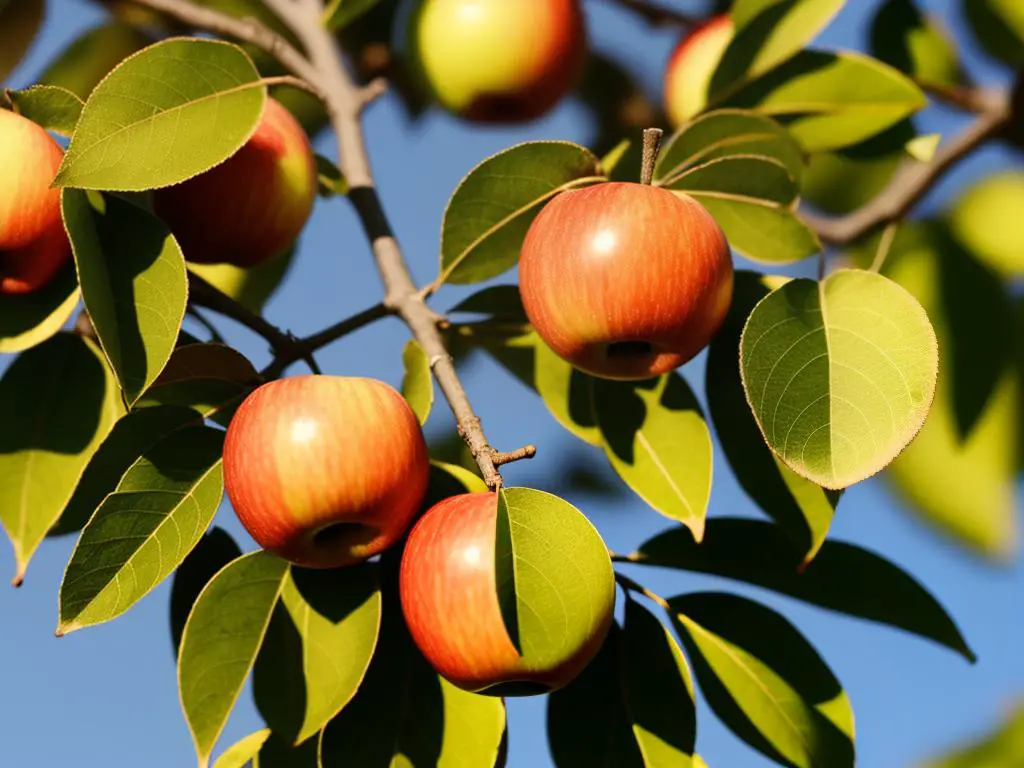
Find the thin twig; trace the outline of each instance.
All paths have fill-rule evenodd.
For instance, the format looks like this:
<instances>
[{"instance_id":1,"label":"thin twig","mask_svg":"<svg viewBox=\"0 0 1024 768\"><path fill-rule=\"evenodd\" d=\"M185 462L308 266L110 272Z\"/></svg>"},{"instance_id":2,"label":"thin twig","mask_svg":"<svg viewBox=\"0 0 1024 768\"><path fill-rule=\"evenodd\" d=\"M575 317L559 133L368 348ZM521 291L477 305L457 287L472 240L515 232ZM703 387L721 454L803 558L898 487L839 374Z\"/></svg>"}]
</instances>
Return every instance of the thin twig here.
<instances>
[{"instance_id":1,"label":"thin twig","mask_svg":"<svg viewBox=\"0 0 1024 768\"><path fill-rule=\"evenodd\" d=\"M624 589L641 594L649 599L667 611L672 612L673 610L669 602L659 595L648 589L629 577L617 571L615 573L615 579Z\"/></svg>"},{"instance_id":2,"label":"thin twig","mask_svg":"<svg viewBox=\"0 0 1024 768\"><path fill-rule=\"evenodd\" d=\"M650 24L657 26L676 26L684 28L696 27L706 19L700 15L682 12L648 0L614 0L621 6L637 14Z\"/></svg>"}]
</instances>

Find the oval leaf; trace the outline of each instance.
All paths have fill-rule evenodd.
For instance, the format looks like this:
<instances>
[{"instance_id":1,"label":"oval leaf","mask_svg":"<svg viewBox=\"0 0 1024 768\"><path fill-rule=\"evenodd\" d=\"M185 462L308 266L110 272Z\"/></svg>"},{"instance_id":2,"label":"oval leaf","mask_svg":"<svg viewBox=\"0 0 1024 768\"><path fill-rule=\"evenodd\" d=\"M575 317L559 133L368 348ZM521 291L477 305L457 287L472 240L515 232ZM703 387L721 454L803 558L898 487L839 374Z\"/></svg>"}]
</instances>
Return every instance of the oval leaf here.
<instances>
[{"instance_id":1,"label":"oval leaf","mask_svg":"<svg viewBox=\"0 0 1024 768\"><path fill-rule=\"evenodd\" d=\"M207 418L230 405L235 404L263 380L250 361L231 347L215 343L201 343L182 346L174 349L168 362L159 376L137 402L136 407L171 405L190 408Z\"/></svg>"},{"instance_id":2,"label":"oval leaf","mask_svg":"<svg viewBox=\"0 0 1024 768\"><path fill-rule=\"evenodd\" d=\"M879 59L912 76L916 81L942 87L955 87L961 84L964 78L955 44L942 27L933 19L923 15L913 0L886 0L877 10L872 21L870 45L871 51Z\"/></svg>"},{"instance_id":3,"label":"oval leaf","mask_svg":"<svg viewBox=\"0 0 1024 768\"><path fill-rule=\"evenodd\" d=\"M201 768L206 768L211 753L257 656L289 568L287 562L262 551L241 556L222 569L202 591L189 616L182 638L178 662L178 682L183 710L193 739Z\"/></svg>"},{"instance_id":4,"label":"oval leaf","mask_svg":"<svg viewBox=\"0 0 1024 768\"><path fill-rule=\"evenodd\" d=\"M246 768L259 752L271 734L270 729L263 729L247 736L235 743L218 758L212 768Z\"/></svg>"},{"instance_id":5,"label":"oval leaf","mask_svg":"<svg viewBox=\"0 0 1024 768\"><path fill-rule=\"evenodd\" d=\"M74 268L70 266L62 271L49 283L35 292L21 295L0 295L0 353L14 353L28 349L49 339L63 327L78 304L79 294Z\"/></svg>"},{"instance_id":6,"label":"oval leaf","mask_svg":"<svg viewBox=\"0 0 1024 768\"><path fill-rule=\"evenodd\" d=\"M174 573L171 586L170 607L170 626L173 646L176 657L180 649L181 640L188 617L201 592L219 571L242 554L241 550L230 534L218 527L213 527L197 544Z\"/></svg>"},{"instance_id":7,"label":"oval leaf","mask_svg":"<svg viewBox=\"0 0 1024 768\"><path fill-rule=\"evenodd\" d=\"M871 476L890 463L920 430L934 395L938 363L937 341L932 327L922 307L903 287L873 272L841 269L819 283L805 278L791 281L759 302L747 321L741 340L741 370L747 399L768 444L793 471L825 488L844 488Z\"/></svg>"},{"instance_id":8,"label":"oval leaf","mask_svg":"<svg viewBox=\"0 0 1024 768\"><path fill-rule=\"evenodd\" d=\"M904 630L948 647L971 661L975 658L956 625L938 601L913 578L894 564L876 554L851 544L829 540L824 543L814 561L801 570L802 553L794 550L779 527L762 521L746 519L712 518L708 523L706 540L698 547L687 533L679 529L671 529L645 542L628 560L641 564L681 569L720 576L763 587L814 605Z\"/></svg>"},{"instance_id":9,"label":"oval leaf","mask_svg":"<svg viewBox=\"0 0 1024 768\"><path fill-rule=\"evenodd\" d=\"M3 410L4 427L0 432L0 521L13 543L16 567L14 584L20 584L29 560L66 505L88 461L123 411L114 382L98 350L87 339L68 333L62 333L17 357L0 379L0 406Z\"/></svg>"},{"instance_id":10,"label":"oval leaf","mask_svg":"<svg viewBox=\"0 0 1024 768\"><path fill-rule=\"evenodd\" d=\"M122 62L96 86L88 100L55 182L57 186L87 189L134 191L158 188L182 182L228 159L250 138L262 114L267 93L251 60L239 47L225 42L195 38L166 40L143 49Z\"/></svg>"},{"instance_id":11,"label":"oval leaf","mask_svg":"<svg viewBox=\"0 0 1024 768\"><path fill-rule=\"evenodd\" d=\"M221 457L224 432L197 425L175 431L143 454L124 475L114 492L106 497L82 532L66 570L60 591L58 635L111 620L125 612L173 572L202 537L218 508L223 492Z\"/></svg>"},{"instance_id":12,"label":"oval leaf","mask_svg":"<svg viewBox=\"0 0 1024 768\"><path fill-rule=\"evenodd\" d=\"M434 398L433 381L430 361L420 345L411 338L404 347L403 356L404 373L401 389L403 395L418 418L421 425L425 424L429 416Z\"/></svg>"},{"instance_id":13,"label":"oval leaf","mask_svg":"<svg viewBox=\"0 0 1024 768\"><path fill-rule=\"evenodd\" d=\"M189 271L198 275L223 293L242 304L253 312L261 313L265 304L278 288L290 269L296 250L291 248L284 252L252 268L243 268L228 264L186 264Z\"/></svg>"},{"instance_id":14,"label":"oval leaf","mask_svg":"<svg viewBox=\"0 0 1024 768\"><path fill-rule=\"evenodd\" d=\"M602 181L599 159L586 148L567 142L544 141L521 144L494 155L481 163L466 176L455 191L445 211L442 234L440 282L473 283L494 277L510 269L517 263L522 242L530 225L544 203L561 192Z\"/></svg>"},{"instance_id":15,"label":"oval leaf","mask_svg":"<svg viewBox=\"0 0 1024 768\"><path fill-rule=\"evenodd\" d=\"M686 382L676 372L647 382L629 383L593 380L594 409L602 435L606 454L612 465L625 482L656 511L687 526L697 541L702 539L711 486L712 470L712 444L709 430L696 399Z\"/></svg>"},{"instance_id":16,"label":"oval leaf","mask_svg":"<svg viewBox=\"0 0 1024 768\"><path fill-rule=\"evenodd\" d=\"M48 130L67 136L72 135L84 105L81 99L69 90L55 86L37 85L21 91L7 91L6 95L15 111Z\"/></svg>"},{"instance_id":17,"label":"oval leaf","mask_svg":"<svg viewBox=\"0 0 1024 768\"><path fill-rule=\"evenodd\" d=\"M352 699L363 680L377 644L381 613L381 597L373 568L365 565L332 570L312 570L293 567L285 579L280 602L275 611L255 664L254 675L254 693L260 713L277 736L293 744L302 743L320 730Z\"/></svg>"},{"instance_id":18,"label":"oval leaf","mask_svg":"<svg viewBox=\"0 0 1024 768\"><path fill-rule=\"evenodd\" d=\"M156 380L174 349L187 304L187 279L183 256L177 243L165 225L141 207L112 196L101 197L75 190L65 190L62 194L62 212L73 250L84 302L103 349L117 376L130 406Z\"/></svg>"}]
</instances>

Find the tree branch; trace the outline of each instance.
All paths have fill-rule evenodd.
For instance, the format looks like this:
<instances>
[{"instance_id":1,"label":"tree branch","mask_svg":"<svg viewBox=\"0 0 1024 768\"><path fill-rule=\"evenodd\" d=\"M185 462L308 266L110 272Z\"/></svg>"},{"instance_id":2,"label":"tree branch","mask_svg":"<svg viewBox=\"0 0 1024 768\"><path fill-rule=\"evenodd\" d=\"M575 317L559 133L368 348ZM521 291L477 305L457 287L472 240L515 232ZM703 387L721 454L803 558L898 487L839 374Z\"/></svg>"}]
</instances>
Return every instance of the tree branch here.
<instances>
[{"instance_id":1,"label":"tree branch","mask_svg":"<svg viewBox=\"0 0 1024 768\"><path fill-rule=\"evenodd\" d=\"M1006 124L1010 117L1009 97L1004 93L1002 98L993 100L964 131L939 149L931 161L925 163L915 162L904 165L885 189L868 203L852 213L840 218L828 218L806 213L802 216L806 223L814 229L824 242L840 245L849 243L880 227L905 217L946 173L975 149L997 134Z\"/></svg>"}]
</instances>

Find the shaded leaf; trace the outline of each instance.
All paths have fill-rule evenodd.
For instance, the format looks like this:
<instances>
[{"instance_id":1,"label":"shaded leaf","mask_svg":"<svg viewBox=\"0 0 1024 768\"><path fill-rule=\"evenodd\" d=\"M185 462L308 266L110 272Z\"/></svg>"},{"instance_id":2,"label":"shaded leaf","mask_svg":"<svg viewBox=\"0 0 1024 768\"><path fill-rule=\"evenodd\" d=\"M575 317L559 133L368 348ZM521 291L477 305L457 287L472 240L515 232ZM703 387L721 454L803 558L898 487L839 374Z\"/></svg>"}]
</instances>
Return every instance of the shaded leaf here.
<instances>
[{"instance_id":1,"label":"shaded leaf","mask_svg":"<svg viewBox=\"0 0 1024 768\"><path fill-rule=\"evenodd\" d=\"M447 314L457 314L461 313L486 315L495 320L526 323L527 319L520 295L518 285L497 285L484 288L459 302L449 310Z\"/></svg>"},{"instance_id":2,"label":"shaded leaf","mask_svg":"<svg viewBox=\"0 0 1024 768\"><path fill-rule=\"evenodd\" d=\"M242 554L241 550L230 534L218 527L213 527L207 534L203 536L174 573L172 581L170 601L170 626L173 648L176 657L180 648L181 638L189 615L200 593L219 571Z\"/></svg>"},{"instance_id":3,"label":"shaded leaf","mask_svg":"<svg viewBox=\"0 0 1024 768\"><path fill-rule=\"evenodd\" d=\"M447 497L467 493L486 492L488 489L483 479L464 467L432 459L430 469L428 488L423 505L426 509Z\"/></svg>"},{"instance_id":4,"label":"shaded leaf","mask_svg":"<svg viewBox=\"0 0 1024 768\"><path fill-rule=\"evenodd\" d=\"M335 31L343 28L367 12L381 0L330 0L324 11L323 23L327 28Z\"/></svg>"},{"instance_id":5,"label":"shaded leaf","mask_svg":"<svg viewBox=\"0 0 1024 768\"><path fill-rule=\"evenodd\" d=\"M73 93L57 86L37 85L20 91L6 91L5 95L13 107L14 111L48 130L67 136L73 134L84 103Z\"/></svg>"},{"instance_id":6,"label":"shaded leaf","mask_svg":"<svg viewBox=\"0 0 1024 768\"><path fill-rule=\"evenodd\" d=\"M0 81L4 81L15 69L32 44L45 16L45 7L44 0L15 0L12 2L0 3Z\"/></svg>"},{"instance_id":7,"label":"shaded leaf","mask_svg":"<svg viewBox=\"0 0 1024 768\"><path fill-rule=\"evenodd\" d=\"M434 399L433 380L430 361L420 345L414 339L410 339L406 344L403 350L403 359L404 373L401 389L403 395L418 418L421 425L425 424L429 416Z\"/></svg>"},{"instance_id":8,"label":"shaded leaf","mask_svg":"<svg viewBox=\"0 0 1024 768\"><path fill-rule=\"evenodd\" d=\"M315 154L318 178L318 192L321 197L327 198L335 196L344 196L348 194L349 186L347 181L342 173L335 163L321 155Z\"/></svg>"},{"instance_id":9,"label":"shaded leaf","mask_svg":"<svg viewBox=\"0 0 1024 768\"><path fill-rule=\"evenodd\" d=\"M72 92L82 100L87 99L97 84L122 60L153 42L149 35L137 27L127 23L115 21L88 30L69 44L46 67L38 79L40 84L58 86Z\"/></svg>"},{"instance_id":10,"label":"shaded leaf","mask_svg":"<svg viewBox=\"0 0 1024 768\"><path fill-rule=\"evenodd\" d=\"M74 267L70 265L47 284L38 290L28 294L0 296L0 353L13 353L28 349L49 339L61 329L70 317L79 301L79 294Z\"/></svg>"},{"instance_id":11,"label":"shaded leaf","mask_svg":"<svg viewBox=\"0 0 1024 768\"><path fill-rule=\"evenodd\" d=\"M164 224L142 208L113 196L100 197L76 190L65 190L62 194L62 212L73 250L84 302L105 354L118 378L128 404L132 404L155 380L171 356L184 316L187 300L187 281L183 256L177 243Z\"/></svg>"},{"instance_id":12,"label":"shaded leaf","mask_svg":"<svg viewBox=\"0 0 1024 768\"><path fill-rule=\"evenodd\" d=\"M968 21L976 39L989 54L998 59L1013 66L1024 64L1024 8L1015 0L961 0L962 10Z\"/></svg>"},{"instance_id":13,"label":"shaded leaf","mask_svg":"<svg viewBox=\"0 0 1024 768\"><path fill-rule=\"evenodd\" d=\"M187 406L207 418L233 404L237 404L243 397L262 381L259 374L248 359L231 347L215 343L201 343L181 346L174 349L167 364L154 382L141 396L136 404L139 408L163 405Z\"/></svg>"},{"instance_id":14,"label":"shaded leaf","mask_svg":"<svg viewBox=\"0 0 1024 768\"><path fill-rule=\"evenodd\" d=\"M266 91L250 58L236 45L207 39L170 39L149 46L122 62L92 91L54 184L58 186L123 191L152 189L179 183L215 166L234 154L253 135L266 101Z\"/></svg>"},{"instance_id":15,"label":"shaded leaf","mask_svg":"<svg viewBox=\"0 0 1024 768\"><path fill-rule=\"evenodd\" d=\"M762 587L817 606L901 629L944 645L972 661L976 658L953 621L938 601L913 578L894 564L878 555L852 544L830 540L824 543L814 561L801 570L802 553L796 552L779 527L756 519L712 518L708 522L706 539L698 547L682 529L671 529L645 542L629 559L644 565L669 567L721 576Z\"/></svg>"},{"instance_id":16,"label":"shaded leaf","mask_svg":"<svg viewBox=\"0 0 1024 768\"><path fill-rule=\"evenodd\" d=\"M922 14L914 0L886 0L876 11L871 25L870 46L872 54L881 60L910 75L917 81L940 86L954 87L962 83L964 78L955 44L937 21Z\"/></svg>"},{"instance_id":17,"label":"shaded leaf","mask_svg":"<svg viewBox=\"0 0 1024 768\"><path fill-rule=\"evenodd\" d=\"M251 268L244 268L229 264L187 264L189 271L194 272L219 290L242 304L253 312L261 313L264 306L286 276L292 264L295 253L294 247Z\"/></svg>"},{"instance_id":18,"label":"shaded leaf","mask_svg":"<svg viewBox=\"0 0 1024 768\"><path fill-rule=\"evenodd\" d=\"M270 729L263 729L244 737L233 745L220 756L212 768L246 768L260 751L271 734Z\"/></svg>"}]
</instances>

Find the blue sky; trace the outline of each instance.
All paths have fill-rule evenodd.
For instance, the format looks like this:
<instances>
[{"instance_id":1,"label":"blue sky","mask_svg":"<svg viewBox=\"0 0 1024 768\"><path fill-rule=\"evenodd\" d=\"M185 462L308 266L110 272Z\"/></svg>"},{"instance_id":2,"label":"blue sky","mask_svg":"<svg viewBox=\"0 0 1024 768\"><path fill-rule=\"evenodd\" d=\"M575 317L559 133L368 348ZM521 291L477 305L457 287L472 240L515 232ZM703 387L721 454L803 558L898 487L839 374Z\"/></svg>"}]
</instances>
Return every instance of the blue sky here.
<instances>
[{"instance_id":1,"label":"blue sky","mask_svg":"<svg viewBox=\"0 0 1024 768\"><path fill-rule=\"evenodd\" d=\"M851 488L840 505L832 536L868 547L896 561L930 588L956 619L981 659L975 667L937 646L888 629L814 609L762 591L694 575L649 571L640 574L647 585L664 596L705 589L728 589L760 599L788 616L819 649L850 693L857 717L859 764L871 768L904 768L989 727L1024 690L1024 562L996 569L969 558L906 515L878 480ZM169 584L163 585L118 621L55 640L57 589L73 543L72 537L47 542L31 564L23 589L0 589L0 765L44 768L73 765L83 768L179 768L193 763L191 742L179 707L168 623ZM469 128L436 111L411 127L388 97L367 113L368 142L381 193L418 282L435 277L442 209L463 174L486 156L519 141L546 138L586 142L592 137L583 109L569 101L544 120L515 130ZM358 224L344 200L318 204L290 278L268 308L269 319L300 334L314 331L380 299L380 283ZM604 470L603 456L577 444L551 420L533 395L491 362L480 359L464 379L493 443L505 449L533 441L539 448L539 458L506 469L510 484L549 487L559 459L571 451ZM662 69L676 37L674 31L651 29L607 0L586 0L593 46L622 60L657 95ZM390 319L325 350L317 357L327 373L376 376L398 385L406 330ZM629 551L668 523L628 494L609 500L578 493L570 498L594 519L612 550ZM27 85L54 52L102 17L86 0L51 0L47 26L12 82ZM515 700L509 708L511 768L544 768L550 764L544 734L544 699ZM712 768L757 768L771 764L730 735L701 702L697 747ZM957 1L931 0L921 5L943 14L961 42L969 68L983 83L1005 83L1006 73L982 58L967 36ZM953 173L925 203L934 208L965 182L1023 159L991 146ZM863 47L872 1L853 0L818 42L824 47ZM712 515L757 514L717 452ZM261 725L246 691L222 739L222 747ZM260 366L268 359L264 343L225 321L228 338ZM960 126L960 118L932 110L918 124L923 130L948 133ZM217 520L249 548L253 547L226 505ZM700 394L704 359L699 358L682 370ZM438 406L429 431L451 428L447 412ZM466 292L445 288L435 301L444 309ZM13 558L5 544L0 550L0 571L14 572ZM697 1L674 0L681 10L701 10ZM332 141L325 137L317 149L333 157Z\"/></svg>"}]
</instances>

